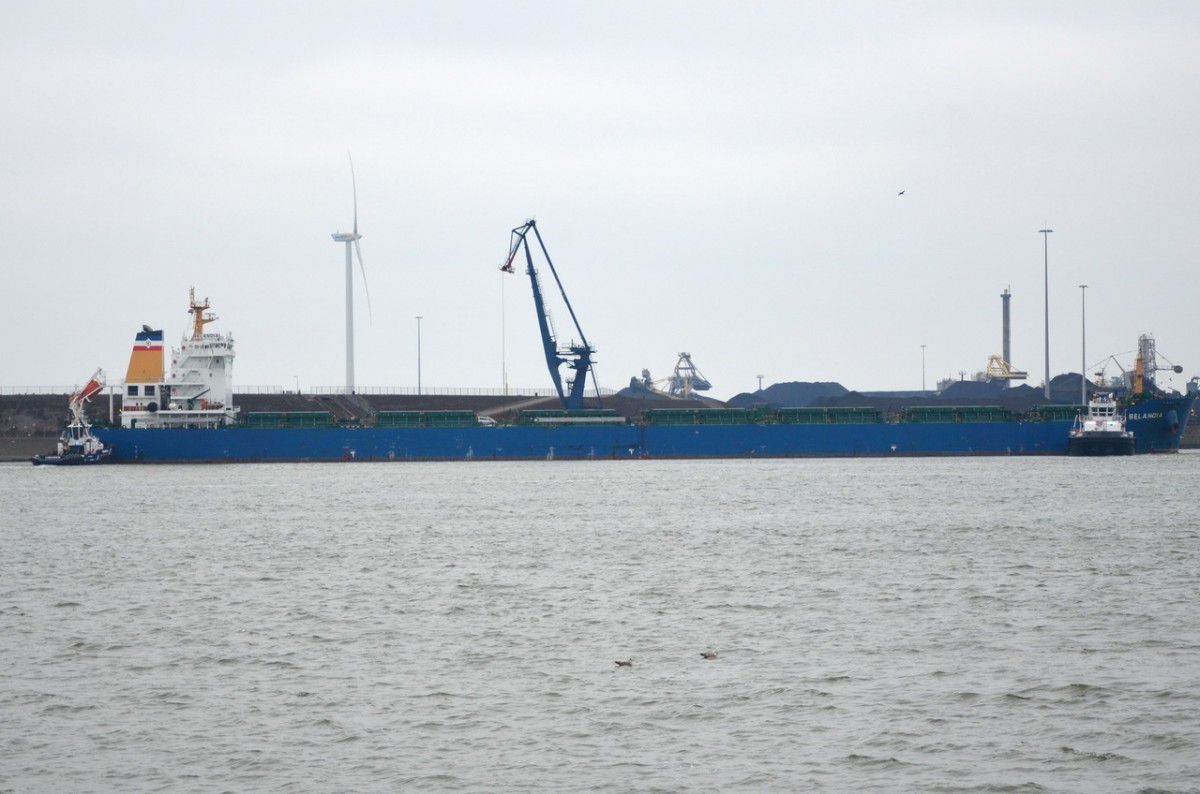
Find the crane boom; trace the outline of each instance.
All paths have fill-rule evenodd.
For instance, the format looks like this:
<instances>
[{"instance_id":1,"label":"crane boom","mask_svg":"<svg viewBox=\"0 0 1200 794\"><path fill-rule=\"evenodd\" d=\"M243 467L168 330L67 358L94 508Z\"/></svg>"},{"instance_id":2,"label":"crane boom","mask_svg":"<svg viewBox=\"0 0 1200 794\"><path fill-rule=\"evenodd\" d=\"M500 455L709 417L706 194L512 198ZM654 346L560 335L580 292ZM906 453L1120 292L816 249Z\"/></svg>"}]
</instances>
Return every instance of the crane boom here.
<instances>
[{"instance_id":1,"label":"crane boom","mask_svg":"<svg viewBox=\"0 0 1200 794\"><path fill-rule=\"evenodd\" d=\"M530 279L538 323L548 369L563 407L568 410L582 409L587 377L593 366L592 355L596 352L586 340L564 288L537 228L535 221L531 219L521 226L513 228L510 240L510 250L506 261L500 268L505 272L514 273L513 263L519 250L524 251L527 266L526 272ZM581 342L559 347L551 316L545 304L545 300L537 270L534 266L528 238L531 230L558 288ZM560 371L563 362L576 373L567 383L569 391L565 391Z\"/></svg>"},{"instance_id":2,"label":"crane boom","mask_svg":"<svg viewBox=\"0 0 1200 794\"><path fill-rule=\"evenodd\" d=\"M69 412L73 420L81 424L85 424L86 420L84 412L86 403L106 386L106 377L102 368L97 368L87 383L71 395L69 402Z\"/></svg>"}]
</instances>

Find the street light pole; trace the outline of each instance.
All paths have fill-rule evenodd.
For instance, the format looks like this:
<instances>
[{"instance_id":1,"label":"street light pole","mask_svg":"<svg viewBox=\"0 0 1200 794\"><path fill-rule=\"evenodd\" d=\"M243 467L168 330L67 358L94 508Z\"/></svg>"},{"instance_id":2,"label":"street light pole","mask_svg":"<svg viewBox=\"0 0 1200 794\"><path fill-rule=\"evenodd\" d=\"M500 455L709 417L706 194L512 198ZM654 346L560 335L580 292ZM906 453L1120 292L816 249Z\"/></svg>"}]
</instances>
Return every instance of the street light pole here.
<instances>
[{"instance_id":1,"label":"street light pole","mask_svg":"<svg viewBox=\"0 0 1200 794\"><path fill-rule=\"evenodd\" d=\"M1081 292L1081 399L1081 404L1087 406L1087 401L1086 343L1086 294L1087 284L1079 285Z\"/></svg>"},{"instance_id":2,"label":"street light pole","mask_svg":"<svg viewBox=\"0 0 1200 794\"><path fill-rule=\"evenodd\" d=\"M422 316L416 316L417 326L417 384L417 395L421 396L421 324Z\"/></svg>"},{"instance_id":3,"label":"street light pole","mask_svg":"<svg viewBox=\"0 0 1200 794\"><path fill-rule=\"evenodd\" d=\"M1049 352L1049 322L1048 299L1048 234L1054 230L1045 228L1039 231L1044 236L1044 291L1045 313L1045 380L1044 395L1046 399L1050 400L1050 375Z\"/></svg>"},{"instance_id":4,"label":"street light pole","mask_svg":"<svg viewBox=\"0 0 1200 794\"><path fill-rule=\"evenodd\" d=\"M925 351L926 347L925 343L920 345L922 352L922 393L924 394L926 387L926 364Z\"/></svg>"},{"instance_id":5,"label":"street light pole","mask_svg":"<svg viewBox=\"0 0 1200 794\"><path fill-rule=\"evenodd\" d=\"M501 283L501 354L503 395L508 397L508 387L506 361L506 326L505 293L504 285L506 280L501 272L500 285Z\"/></svg>"}]
</instances>

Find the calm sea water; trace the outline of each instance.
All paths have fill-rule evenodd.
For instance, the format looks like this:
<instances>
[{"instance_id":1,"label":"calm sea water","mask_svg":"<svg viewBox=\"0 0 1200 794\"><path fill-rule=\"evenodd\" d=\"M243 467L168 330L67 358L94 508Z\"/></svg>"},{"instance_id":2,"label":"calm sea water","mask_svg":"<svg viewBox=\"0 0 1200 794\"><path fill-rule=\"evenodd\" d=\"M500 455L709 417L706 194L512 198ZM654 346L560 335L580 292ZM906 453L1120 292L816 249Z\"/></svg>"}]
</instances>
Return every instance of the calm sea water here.
<instances>
[{"instance_id":1,"label":"calm sea water","mask_svg":"<svg viewBox=\"0 0 1200 794\"><path fill-rule=\"evenodd\" d=\"M1196 791L1200 785L1200 453L1118 459L1011 459L149 466L66 470L0 465L0 792L641 791Z\"/></svg>"}]
</instances>

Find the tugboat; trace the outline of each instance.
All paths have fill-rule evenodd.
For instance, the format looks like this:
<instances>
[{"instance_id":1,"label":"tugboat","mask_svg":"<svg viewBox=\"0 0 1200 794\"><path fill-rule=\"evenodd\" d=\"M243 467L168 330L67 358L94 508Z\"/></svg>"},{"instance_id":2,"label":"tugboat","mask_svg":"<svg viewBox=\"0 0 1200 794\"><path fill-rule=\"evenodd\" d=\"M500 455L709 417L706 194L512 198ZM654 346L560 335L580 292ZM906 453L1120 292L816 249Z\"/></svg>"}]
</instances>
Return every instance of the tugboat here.
<instances>
[{"instance_id":1,"label":"tugboat","mask_svg":"<svg viewBox=\"0 0 1200 794\"><path fill-rule=\"evenodd\" d=\"M1111 394L1097 394L1089 401L1087 414L1078 416L1068 438L1068 456L1094 456L1133 455L1135 451L1135 438L1133 432L1126 430L1124 418L1118 411L1117 403Z\"/></svg>"},{"instance_id":2,"label":"tugboat","mask_svg":"<svg viewBox=\"0 0 1200 794\"><path fill-rule=\"evenodd\" d=\"M105 377L102 369L97 369L86 385L71 396L69 406L69 421L58 441L56 451L52 454L32 456L31 460L34 465L82 465L102 463L110 458L112 450L99 439L93 435L84 410L86 403L103 389L105 384Z\"/></svg>"}]
</instances>

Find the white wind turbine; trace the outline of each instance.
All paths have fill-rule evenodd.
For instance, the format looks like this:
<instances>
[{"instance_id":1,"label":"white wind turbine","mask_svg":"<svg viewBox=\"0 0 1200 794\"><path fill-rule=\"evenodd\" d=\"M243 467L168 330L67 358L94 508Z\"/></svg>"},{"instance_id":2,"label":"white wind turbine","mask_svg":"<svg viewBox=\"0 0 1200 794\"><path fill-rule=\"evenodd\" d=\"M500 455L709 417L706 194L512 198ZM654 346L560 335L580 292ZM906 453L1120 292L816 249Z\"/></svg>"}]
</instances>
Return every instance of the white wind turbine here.
<instances>
[{"instance_id":1,"label":"white wind turbine","mask_svg":"<svg viewBox=\"0 0 1200 794\"><path fill-rule=\"evenodd\" d=\"M335 233L331 236L335 242L344 242L346 246L345 294L346 314L346 379L345 388L347 395L355 392L354 373L354 333L353 310L353 254L357 255L364 284L364 290L367 298L369 315L371 315L370 297L358 242L361 237L357 228L357 208L356 183L352 158L348 152L351 170L354 205L353 230L351 233Z\"/></svg>"}]
</instances>

